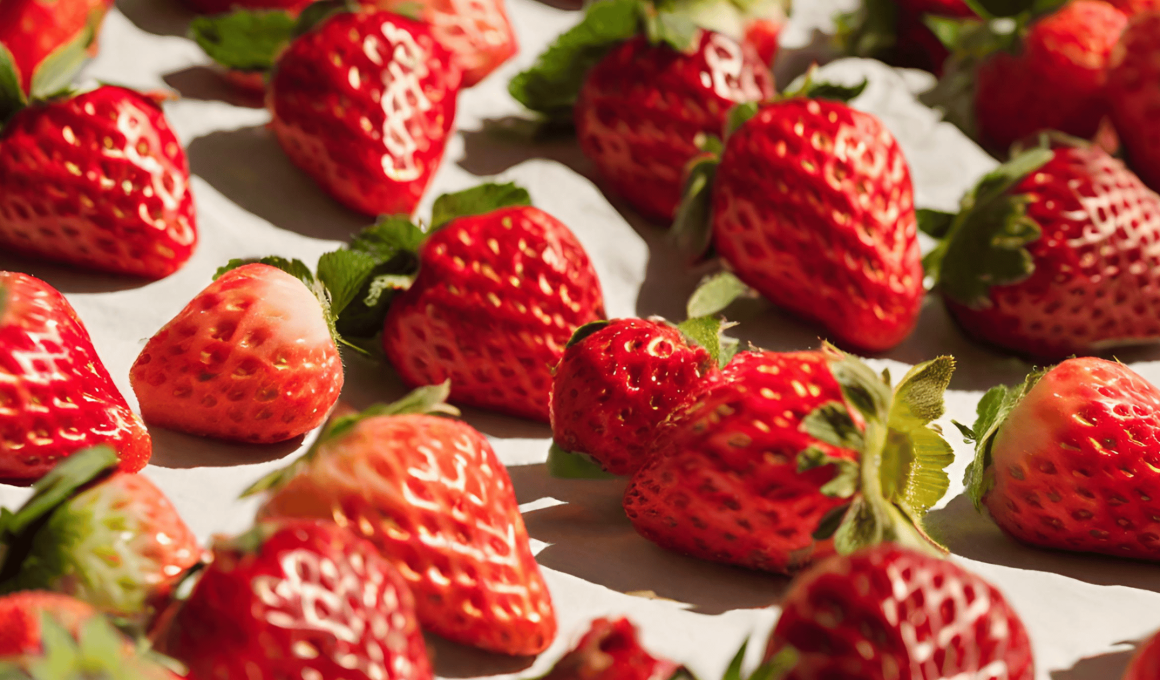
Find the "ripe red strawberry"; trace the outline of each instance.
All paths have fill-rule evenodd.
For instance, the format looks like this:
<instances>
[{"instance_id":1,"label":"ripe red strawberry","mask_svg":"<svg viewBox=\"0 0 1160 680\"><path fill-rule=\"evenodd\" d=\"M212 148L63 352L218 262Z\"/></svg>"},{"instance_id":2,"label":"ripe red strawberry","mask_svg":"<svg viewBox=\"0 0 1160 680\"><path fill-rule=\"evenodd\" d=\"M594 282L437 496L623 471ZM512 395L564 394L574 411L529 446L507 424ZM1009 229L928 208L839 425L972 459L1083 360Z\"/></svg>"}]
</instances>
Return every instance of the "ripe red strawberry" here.
<instances>
[{"instance_id":1,"label":"ripe red strawberry","mask_svg":"<svg viewBox=\"0 0 1160 680\"><path fill-rule=\"evenodd\" d=\"M1160 188L1160 136L1155 129L1153 115L1160 103L1160 33L1160 12L1145 13L1132 21L1113 52L1109 66L1107 89L1107 97L1117 132L1123 142L1125 152L1131 166L1144 182L1154 189Z\"/></svg>"},{"instance_id":2,"label":"ripe red strawberry","mask_svg":"<svg viewBox=\"0 0 1160 680\"><path fill-rule=\"evenodd\" d=\"M994 388L979 404L979 419L972 430L978 441L976 459L968 473L968 491L979 509L984 506L1003 531L1024 543L1045 548L1097 553L1160 561L1160 522L1148 501L1160 495L1160 473L1155 465L1158 451L1151 435L1160 424L1160 391L1124 365L1095 358L1070 359L1049 370L1032 373L1020 389Z\"/></svg>"},{"instance_id":3,"label":"ripe red strawberry","mask_svg":"<svg viewBox=\"0 0 1160 680\"><path fill-rule=\"evenodd\" d=\"M535 655L547 648L556 634L556 621L547 587L533 556L509 477L484 436L463 422L424 413L450 410L442 401L447 394L447 385L420 389L399 403L336 420L315 446L299 461L259 482L248 493L267 490L271 493L259 511L259 517L318 517L351 528L372 542L384 557L396 567L415 594L417 615L424 628L457 642L504 654Z\"/></svg>"},{"instance_id":4,"label":"ripe red strawberry","mask_svg":"<svg viewBox=\"0 0 1160 680\"><path fill-rule=\"evenodd\" d=\"M412 213L439 165L453 126L460 75L447 49L438 43L426 26L392 13L378 12L339 12L292 42L278 58L267 101L273 117L271 127L292 162L314 178L329 194L353 209L372 215Z\"/></svg>"},{"instance_id":5,"label":"ripe red strawberry","mask_svg":"<svg viewBox=\"0 0 1160 680\"><path fill-rule=\"evenodd\" d=\"M717 364L710 352L687 337L678 328L659 320L619 319L606 322L595 322L581 328L569 343L554 374L551 403L551 420L555 445L564 451L588 456L607 472L614 475L630 475L643 465L658 428L678 408L694 399L720 376Z\"/></svg>"},{"instance_id":6,"label":"ripe red strawberry","mask_svg":"<svg viewBox=\"0 0 1160 680\"><path fill-rule=\"evenodd\" d=\"M246 265L237 260L218 272L219 277L149 340L131 369L130 378L146 422L192 434L253 443L274 443L297 437L320 425L339 396L344 376L333 329L334 318L350 298L322 286L333 281L321 261L317 282L303 264L274 258Z\"/></svg>"},{"instance_id":7,"label":"ripe red strawberry","mask_svg":"<svg viewBox=\"0 0 1160 680\"><path fill-rule=\"evenodd\" d=\"M97 270L157 279L175 272L190 257L197 240L193 199L189 187L189 167L181 144L169 126L158 103L149 97L120 87L104 86L82 94L33 104L17 112L0 131L0 247L19 253Z\"/></svg>"},{"instance_id":8,"label":"ripe red strawberry","mask_svg":"<svg viewBox=\"0 0 1160 680\"><path fill-rule=\"evenodd\" d=\"M635 474L623 500L626 512L639 534L663 547L700 558L774 572L792 573L817 558L890 539L926 545L918 525L922 514L944 494L949 483L943 469L953 459L950 448L928 424L943 414L941 398L954 364L946 357L913 369L892 393L887 382L861 363L829 349L825 352L773 353L740 353L726 369L722 380L674 417L673 430L658 440L649 462ZM893 469L898 464L898 480L883 481L881 469ZM915 458L898 442L914 441ZM850 401L851 390L861 396Z\"/></svg>"},{"instance_id":9,"label":"ripe red strawberry","mask_svg":"<svg viewBox=\"0 0 1160 680\"><path fill-rule=\"evenodd\" d=\"M262 522L246 533L231 539L219 538L213 546L214 560L203 570L190 594L159 637L158 648L188 666L191 677L233 680L256 678L345 678L349 680L430 680L433 676L414 611L414 601L401 575L367 542L334 524L304 520Z\"/></svg>"},{"instance_id":10,"label":"ripe red strawberry","mask_svg":"<svg viewBox=\"0 0 1160 680\"><path fill-rule=\"evenodd\" d=\"M111 615L145 624L168 595L178 576L202 557L196 539L164 494L144 476L116 471L117 457L111 449L99 447L72 455L37 483L34 496L0 525L0 592L27 590L52 590L76 597Z\"/></svg>"},{"instance_id":11,"label":"ripe red strawberry","mask_svg":"<svg viewBox=\"0 0 1160 680\"><path fill-rule=\"evenodd\" d=\"M726 117L734 104L765 99L774 93L772 74L755 52L720 33L702 32L693 50L680 52L667 45L654 45L643 35L628 40L612 50L589 71L575 104L574 113L579 146L613 190L650 219L671 223L682 195L682 170L699 152L695 139L699 134L720 136L724 130Z\"/></svg>"},{"instance_id":12,"label":"ripe red strawberry","mask_svg":"<svg viewBox=\"0 0 1160 680\"><path fill-rule=\"evenodd\" d=\"M0 272L0 483L28 485L42 477L62 459L82 449L99 444L108 444L119 454L123 471L136 472L145 466L151 454L151 439L140 419L130 409L96 353L88 333L68 301L47 283L21 273Z\"/></svg>"},{"instance_id":13,"label":"ripe red strawberry","mask_svg":"<svg viewBox=\"0 0 1160 680\"><path fill-rule=\"evenodd\" d=\"M1160 198L1120 163L1098 148L1064 144L1029 151L989 175L963 199L963 211L957 216L944 216L924 224L924 230L944 241L928 261L949 310L967 334L1018 354L1057 359L1160 338L1160 297L1149 262L1160 256Z\"/></svg>"},{"instance_id":14,"label":"ripe red strawberry","mask_svg":"<svg viewBox=\"0 0 1160 680\"><path fill-rule=\"evenodd\" d=\"M793 97L762 107L728 137L711 188L711 209L693 207L708 194L691 194L681 210L696 218L676 227L687 234L708 228L698 217L709 209L713 245L739 278L771 301L821 325L832 341L866 351L882 351L901 343L915 327L924 292L911 177L900 146L876 118L836 101Z\"/></svg>"},{"instance_id":15,"label":"ripe red strawberry","mask_svg":"<svg viewBox=\"0 0 1160 680\"><path fill-rule=\"evenodd\" d=\"M1160 633L1150 638L1138 647L1124 675L1122 680L1153 680L1160 676Z\"/></svg>"},{"instance_id":16,"label":"ripe red strawberry","mask_svg":"<svg viewBox=\"0 0 1160 680\"><path fill-rule=\"evenodd\" d=\"M950 561L885 543L847 556L831 557L794 581L782 604L782 612L767 647L767 660L786 653L792 665L783 680L835 680L839 678L935 680L954 678L1032 680L1035 676L1031 644L1022 622L1000 592L987 582Z\"/></svg>"},{"instance_id":17,"label":"ripe red strawberry","mask_svg":"<svg viewBox=\"0 0 1160 680\"><path fill-rule=\"evenodd\" d=\"M111 0L7 0L0 4L0 62L9 60L17 73L19 85L24 94L47 95L69 85L73 75L82 65L86 52L91 55L96 53L96 38L105 14L112 5Z\"/></svg>"},{"instance_id":18,"label":"ripe red strawberry","mask_svg":"<svg viewBox=\"0 0 1160 680\"><path fill-rule=\"evenodd\" d=\"M590 260L575 236L557 219L531 206L526 192L516 187L485 186L441 198L434 208L435 231L425 238L420 232L408 247L418 249L419 272L411 286L392 301L384 323L382 340L385 353L405 383L411 386L435 384L451 379L451 401L548 422L552 373L575 329L604 316L601 288Z\"/></svg>"},{"instance_id":19,"label":"ripe red strawberry","mask_svg":"<svg viewBox=\"0 0 1160 680\"><path fill-rule=\"evenodd\" d=\"M676 677L678 672L687 672L678 664L667 659L654 657L639 644L636 627L625 617L615 619L599 618L592 621L589 629L573 648L559 659L543 680L669 680Z\"/></svg>"}]
</instances>

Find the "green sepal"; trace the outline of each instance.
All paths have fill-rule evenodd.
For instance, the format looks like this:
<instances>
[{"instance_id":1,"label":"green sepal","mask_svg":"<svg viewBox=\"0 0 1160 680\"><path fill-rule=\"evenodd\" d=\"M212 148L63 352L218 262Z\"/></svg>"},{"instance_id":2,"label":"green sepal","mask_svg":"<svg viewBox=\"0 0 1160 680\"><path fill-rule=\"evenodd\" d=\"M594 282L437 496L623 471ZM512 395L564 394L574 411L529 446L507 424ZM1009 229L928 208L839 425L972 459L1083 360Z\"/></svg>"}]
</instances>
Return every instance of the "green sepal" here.
<instances>
[{"instance_id":1,"label":"green sepal","mask_svg":"<svg viewBox=\"0 0 1160 680\"><path fill-rule=\"evenodd\" d=\"M0 42L0 126L4 123L13 115L27 105L27 97L21 86L22 78L13 56L4 44Z\"/></svg>"},{"instance_id":2,"label":"green sepal","mask_svg":"<svg viewBox=\"0 0 1160 680\"><path fill-rule=\"evenodd\" d=\"M829 402L821 406L806 416L802 421L801 428L816 439L835 447L857 450L861 450L867 445L861 430L850 415L845 403L839 402Z\"/></svg>"},{"instance_id":3,"label":"green sepal","mask_svg":"<svg viewBox=\"0 0 1160 680\"><path fill-rule=\"evenodd\" d=\"M1023 398L1030 392L1049 369L1039 369L1030 373L1020 387L995 386L980 399L976 409L977 419L970 429L956 423L967 438L975 444L975 457L966 470L964 478L967 494L977 510L982 511L982 501L994 485L994 477L991 469L993 444L998 432L1010 414Z\"/></svg>"},{"instance_id":4,"label":"green sepal","mask_svg":"<svg viewBox=\"0 0 1160 680\"><path fill-rule=\"evenodd\" d=\"M904 376L895 389L889 414L887 450L892 454L883 458L882 478L884 494L915 519L916 524L949 490L949 478L945 470L954 460L954 450L944 438L941 429L933 423L945 414L944 395L956 367L953 358L944 356L914 367Z\"/></svg>"},{"instance_id":5,"label":"green sepal","mask_svg":"<svg viewBox=\"0 0 1160 680\"><path fill-rule=\"evenodd\" d=\"M1038 5L1045 5L1041 0L963 0L969 7L982 17L987 18L996 18L1015 17L1033 10Z\"/></svg>"},{"instance_id":6,"label":"green sepal","mask_svg":"<svg viewBox=\"0 0 1160 680\"><path fill-rule=\"evenodd\" d=\"M842 524L850 508L850 504L846 504L834 508L827 512L819 522L817 527L811 537L818 541L824 541L832 538L838 529Z\"/></svg>"},{"instance_id":7,"label":"green sepal","mask_svg":"<svg viewBox=\"0 0 1160 680\"><path fill-rule=\"evenodd\" d=\"M677 249L693 262L706 259L711 248L712 238L711 213L712 205L712 190L720 157L720 153L703 153L691 161L686 172L682 196L671 231L671 237Z\"/></svg>"},{"instance_id":8,"label":"green sepal","mask_svg":"<svg viewBox=\"0 0 1160 680\"><path fill-rule=\"evenodd\" d=\"M298 38L323 23L333 15L344 12L359 12L359 4L354 0L320 0L308 6L302 11L294 25L291 38Z\"/></svg>"},{"instance_id":9,"label":"green sepal","mask_svg":"<svg viewBox=\"0 0 1160 680\"><path fill-rule=\"evenodd\" d=\"M836 28L834 41L839 52L846 55L864 58L881 58L897 46L897 34L896 30L899 8L893 0L864 0L855 11L835 15L834 20Z\"/></svg>"},{"instance_id":10,"label":"green sepal","mask_svg":"<svg viewBox=\"0 0 1160 680\"><path fill-rule=\"evenodd\" d=\"M776 97L777 101L799 98L814 99L825 99L848 103L862 94L868 86L868 80L864 79L856 85L849 86L817 80L817 64L810 66L807 72Z\"/></svg>"},{"instance_id":11,"label":"green sepal","mask_svg":"<svg viewBox=\"0 0 1160 680\"><path fill-rule=\"evenodd\" d=\"M50 680L74 680L80 678L100 678L106 680L155 680L163 676L160 667L154 666L149 659L126 653L127 639L106 619L98 615L81 622L76 637L46 611L40 611L41 651L0 669L1 676L7 679Z\"/></svg>"},{"instance_id":12,"label":"green sepal","mask_svg":"<svg viewBox=\"0 0 1160 680\"><path fill-rule=\"evenodd\" d=\"M112 472L119 465L119 458L113 449L104 444L79 451L65 458L33 485L34 493L15 514L5 509L0 520L0 536L7 547L4 556L4 566L0 570L0 581L7 580L13 559L17 557L13 541L42 520L74 495L78 490Z\"/></svg>"},{"instance_id":13,"label":"green sepal","mask_svg":"<svg viewBox=\"0 0 1160 680\"><path fill-rule=\"evenodd\" d=\"M88 58L87 50L94 40L94 26L87 25L70 40L60 45L44 58L33 72L30 87L30 99L46 99L59 94L68 89L74 77Z\"/></svg>"},{"instance_id":14,"label":"green sepal","mask_svg":"<svg viewBox=\"0 0 1160 680\"><path fill-rule=\"evenodd\" d=\"M688 53L695 49L698 43L701 31L692 18L685 14L664 9L658 9L656 5L643 1L640 6L643 17L643 30L651 45L665 45L679 52Z\"/></svg>"},{"instance_id":15,"label":"green sepal","mask_svg":"<svg viewBox=\"0 0 1160 680\"><path fill-rule=\"evenodd\" d=\"M407 2L397 3L392 5L390 11L395 14L402 16L415 21L424 21L425 4L416 0Z\"/></svg>"},{"instance_id":16,"label":"green sepal","mask_svg":"<svg viewBox=\"0 0 1160 680\"><path fill-rule=\"evenodd\" d=\"M381 217L375 224L366 228L356 236L345 250L361 253L373 259L373 266L365 274L352 299L338 314L336 328L349 345L356 342L377 349L380 345L373 341L381 331L388 307L395 294L409 288L419 269L418 251L429 233L405 216Z\"/></svg>"},{"instance_id":17,"label":"green sepal","mask_svg":"<svg viewBox=\"0 0 1160 680\"><path fill-rule=\"evenodd\" d=\"M507 207L532 205L531 198L527 190L513 183L501 184L488 183L462 191L443 195L436 199L432 208L432 229L438 229L453 220L461 217L487 214Z\"/></svg>"},{"instance_id":18,"label":"green sepal","mask_svg":"<svg viewBox=\"0 0 1160 680\"><path fill-rule=\"evenodd\" d=\"M546 464L547 471L553 478L568 479L605 479L616 478L613 474L607 472L593 459L587 454L567 451L554 442L548 453Z\"/></svg>"},{"instance_id":19,"label":"green sepal","mask_svg":"<svg viewBox=\"0 0 1160 680\"><path fill-rule=\"evenodd\" d=\"M820 467L833 466L836 471L834 478L820 489L825 496L836 498L852 498L859 489L861 472L857 461L831 456L818 447L809 447L798 455L798 474ZM859 432L858 441L861 437Z\"/></svg>"},{"instance_id":20,"label":"green sepal","mask_svg":"<svg viewBox=\"0 0 1160 680\"><path fill-rule=\"evenodd\" d=\"M287 12L280 10L253 11L240 9L227 14L195 17L190 25L189 36L217 63L227 68L245 71L267 71L273 68L276 58L281 50L292 39L297 20Z\"/></svg>"},{"instance_id":21,"label":"green sepal","mask_svg":"<svg viewBox=\"0 0 1160 680\"><path fill-rule=\"evenodd\" d=\"M727 113L725 129L726 138L732 135L747 122L757 115L760 110L761 103L752 101L737 104L731 107Z\"/></svg>"},{"instance_id":22,"label":"green sepal","mask_svg":"<svg viewBox=\"0 0 1160 680\"><path fill-rule=\"evenodd\" d=\"M720 272L704 279L690 297L686 305L686 314L688 318L693 318L720 314L741 297L752 297L755 293L732 272Z\"/></svg>"},{"instance_id":23,"label":"green sepal","mask_svg":"<svg viewBox=\"0 0 1160 680\"><path fill-rule=\"evenodd\" d=\"M608 326L610 322L606 320L600 320L591 322L579 327L573 334L567 343L565 349L569 348L581 342L588 337Z\"/></svg>"},{"instance_id":24,"label":"green sepal","mask_svg":"<svg viewBox=\"0 0 1160 680\"><path fill-rule=\"evenodd\" d=\"M522 105L551 119L571 119L573 106L588 72L615 46L637 35L642 29L642 0L600 0L588 5L580 23L557 38L549 48L539 56L531 68L516 75L509 83L509 92Z\"/></svg>"},{"instance_id":25,"label":"green sepal","mask_svg":"<svg viewBox=\"0 0 1160 680\"><path fill-rule=\"evenodd\" d=\"M289 481L313 461L319 453L323 445L346 435L362 421L370 418L411 414L437 414L459 416L459 410L446 403L451 387L449 380L442 383L416 388L395 403L374 405L361 412L336 418L330 421L306 453L285 467L268 474L243 491L240 497L244 498L264 492L277 489Z\"/></svg>"},{"instance_id":26,"label":"green sepal","mask_svg":"<svg viewBox=\"0 0 1160 680\"><path fill-rule=\"evenodd\" d=\"M987 303L990 288L1020 282L1034 272L1034 261L1026 246L1041 237L1040 226L1026 213L1030 197L1010 194L1011 189L1031 173L1035 172L1053 158L1054 152L1048 148L1035 148L1017 156L989 174L963 198L961 211L947 231L944 239L925 260L937 276L936 283L946 296L964 305L975 306Z\"/></svg>"},{"instance_id":27,"label":"green sepal","mask_svg":"<svg viewBox=\"0 0 1160 680\"><path fill-rule=\"evenodd\" d=\"M712 316L699 316L685 321L677 325L678 329L689 343L702 347L707 351L712 361L720 367L727 365L737 353L740 343L734 339L724 336L724 331L734 326Z\"/></svg>"},{"instance_id":28,"label":"green sepal","mask_svg":"<svg viewBox=\"0 0 1160 680\"><path fill-rule=\"evenodd\" d=\"M784 648L768 660L763 662L748 675L743 674L743 663L751 640L747 638L735 654L723 675L721 680L780 680L795 667L798 661L798 654L793 648L789 647Z\"/></svg>"}]
</instances>

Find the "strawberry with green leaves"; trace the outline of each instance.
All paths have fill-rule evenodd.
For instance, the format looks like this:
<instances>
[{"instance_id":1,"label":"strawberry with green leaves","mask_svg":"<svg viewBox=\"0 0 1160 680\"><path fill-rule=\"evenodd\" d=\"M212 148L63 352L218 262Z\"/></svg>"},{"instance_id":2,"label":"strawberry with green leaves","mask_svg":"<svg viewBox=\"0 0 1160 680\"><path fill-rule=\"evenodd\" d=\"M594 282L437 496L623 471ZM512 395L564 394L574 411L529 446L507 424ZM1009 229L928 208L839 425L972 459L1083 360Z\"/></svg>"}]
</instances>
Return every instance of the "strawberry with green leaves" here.
<instances>
[{"instance_id":1,"label":"strawberry with green leaves","mask_svg":"<svg viewBox=\"0 0 1160 680\"><path fill-rule=\"evenodd\" d=\"M923 230L942 241L925 262L950 312L967 334L1003 349L1026 356L1050 359L1101 352L1111 347L1149 342L1160 338L1160 297L1152 264L1160 255L1160 198L1118 161L1097 147L1057 138L1020 154L990 174L964 197L959 215L923 212Z\"/></svg>"},{"instance_id":2,"label":"strawberry with green leaves","mask_svg":"<svg viewBox=\"0 0 1160 680\"><path fill-rule=\"evenodd\" d=\"M1108 75L1107 95L1116 131L1122 141L1125 154L1131 167L1150 188L1160 191L1160 139L1155 130L1153 114L1160 105L1160 12L1149 12L1133 19L1112 54Z\"/></svg>"},{"instance_id":3,"label":"strawberry with green leaves","mask_svg":"<svg viewBox=\"0 0 1160 680\"><path fill-rule=\"evenodd\" d=\"M286 13L241 11L237 14L199 19L192 28L200 44L224 67L246 71L272 70L266 103L272 114L271 128L290 160L310 176L332 197L354 210L371 215L412 214L440 164L453 127L461 73L447 48L438 42L429 26L397 14L365 8L339 9L322 2L303 13L296 23Z\"/></svg>"},{"instance_id":4,"label":"strawberry with green leaves","mask_svg":"<svg viewBox=\"0 0 1160 680\"><path fill-rule=\"evenodd\" d=\"M1160 496L1160 470L1155 433L1160 429L1160 390L1124 365L1094 358L1077 358L1029 375L1024 385L1014 388L997 387L986 394L978 406L978 419L971 430L963 430L976 441L977 453L966 479L969 494L978 509L985 510L1007 534L1026 544L1050 549L1097 553L1155 561L1160 560L1160 524L1150 501Z\"/></svg>"},{"instance_id":5,"label":"strawberry with green leaves","mask_svg":"<svg viewBox=\"0 0 1160 680\"><path fill-rule=\"evenodd\" d=\"M180 676L170 670L171 660L164 660L156 655L138 653L134 645L106 620L85 603L61 594L38 591L26 591L0 597L0 676L8 680L55 680L79 678L98 678L110 680L177 680Z\"/></svg>"},{"instance_id":6,"label":"strawberry with green leaves","mask_svg":"<svg viewBox=\"0 0 1160 680\"><path fill-rule=\"evenodd\" d=\"M841 345L871 352L884 351L902 342L916 326L924 291L912 181L901 147L879 120L838 100L856 97L862 88L844 88L807 81L802 88L771 103L738 107L731 116L730 133L722 150L717 144L691 168L686 185L686 197L674 227L685 250L696 256L711 246L737 277L772 302L822 326L829 339Z\"/></svg>"},{"instance_id":7,"label":"strawberry with green leaves","mask_svg":"<svg viewBox=\"0 0 1160 680\"><path fill-rule=\"evenodd\" d=\"M24 95L45 96L66 88L87 57L95 54L97 49L97 35L104 17L113 3L109 0L5 0L0 7L0 81L15 78L15 83ZM0 95L0 109L7 96L7 92ZM4 82L0 91L7 89L9 82Z\"/></svg>"},{"instance_id":8,"label":"strawberry with green leaves","mask_svg":"<svg viewBox=\"0 0 1160 680\"><path fill-rule=\"evenodd\" d=\"M342 389L344 373L337 345L340 340L334 325L338 316L353 299L375 262L367 255L344 250L321 256L315 276L302 261L273 257L254 262L235 260L219 270L215 280L148 341L129 373L146 422L191 434L249 443L275 443L295 438L322 424Z\"/></svg>"},{"instance_id":9,"label":"strawberry with green leaves","mask_svg":"<svg viewBox=\"0 0 1160 680\"><path fill-rule=\"evenodd\" d=\"M6 251L104 272L156 279L175 273L190 257L198 239L187 156L155 97L119 87L105 85L84 93L54 92L34 95L45 97L28 101L14 86L15 82L0 60L0 247Z\"/></svg>"},{"instance_id":10,"label":"strawberry with green leaves","mask_svg":"<svg viewBox=\"0 0 1160 680\"><path fill-rule=\"evenodd\" d=\"M623 499L624 508L639 534L663 547L699 558L790 575L817 558L887 541L938 552L920 528L923 514L941 498L950 484L944 471L954 454L932 422L943 415L942 395L953 371L953 360L946 356L913 368L892 390L888 375L879 376L861 362L828 347L822 351L789 353L742 352L723 370L723 379L675 416L671 431L658 440L649 462L635 473Z\"/></svg>"},{"instance_id":11,"label":"strawberry with green leaves","mask_svg":"<svg viewBox=\"0 0 1160 680\"><path fill-rule=\"evenodd\" d=\"M671 415L721 378L720 369L736 354L737 342L721 336L725 326L712 316L736 296L741 283L727 274L708 278L689 302L689 320L675 326L660 318L599 321L582 326L570 340L554 373L550 407L554 442L548 462L550 471L559 476L586 476L594 463L600 470L613 475L630 475L642 466L658 432Z\"/></svg>"},{"instance_id":12,"label":"strawberry with green leaves","mask_svg":"<svg viewBox=\"0 0 1160 680\"><path fill-rule=\"evenodd\" d=\"M336 419L303 458L258 482L247 493L267 492L259 518L316 518L335 522L366 537L399 572L415 596L416 615L425 629L460 643L495 652L516 655L536 655L548 647L556 634L556 621L549 592L532 553L510 478L485 438L464 422L436 415L458 413L444 403L448 385L420 388L395 404L375 406L362 413Z\"/></svg>"},{"instance_id":13,"label":"strawberry with green leaves","mask_svg":"<svg viewBox=\"0 0 1160 680\"><path fill-rule=\"evenodd\" d=\"M201 553L196 538L161 491L144 476L117 471L117 455L107 447L95 447L69 457L36 484L34 495L14 513L5 510L0 520L0 591L49 590L73 596L108 614L146 627L159 606L163 605L178 577L201 559Z\"/></svg>"},{"instance_id":14,"label":"strawberry with green leaves","mask_svg":"<svg viewBox=\"0 0 1160 680\"><path fill-rule=\"evenodd\" d=\"M356 302L339 320L339 330L372 341L381 329L381 344L389 361L408 386L432 385L451 379L451 401L548 422L552 373L575 329L604 317L602 291L588 255L572 232L557 219L530 205L528 192L514 185L486 185L441 197L434 203L431 228L427 232L402 217L388 218L364 231L350 246L355 252L368 254L379 263L356 297Z\"/></svg>"},{"instance_id":15,"label":"strawberry with green leaves","mask_svg":"<svg viewBox=\"0 0 1160 680\"><path fill-rule=\"evenodd\" d=\"M263 521L239 536L214 540L212 561L197 575L191 591L158 635L157 648L189 667L191 677L248 680L256 678L298 678L362 680L433 680L425 643L415 617L414 601L403 578L369 543L333 523L307 520Z\"/></svg>"},{"instance_id":16,"label":"strawberry with green leaves","mask_svg":"<svg viewBox=\"0 0 1160 680\"><path fill-rule=\"evenodd\" d=\"M768 643L765 659L786 668L777 680L894 680L941 680L951 678L1034 680L1035 674L1031 642L1020 618L996 587L952 562L896 545L882 544L845 556L832 556L795 580L782 603L782 612Z\"/></svg>"},{"instance_id":17,"label":"strawberry with green leaves","mask_svg":"<svg viewBox=\"0 0 1160 680\"><path fill-rule=\"evenodd\" d=\"M82 321L67 300L47 283L20 273L0 272L0 483L27 485L36 482L64 458L91 446L107 444L117 452L122 471L137 472L148 463L152 449L150 436L140 418L132 412L103 364Z\"/></svg>"},{"instance_id":18,"label":"strawberry with green leaves","mask_svg":"<svg viewBox=\"0 0 1160 680\"><path fill-rule=\"evenodd\" d=\"M581 149L610 187L649 219L670 222L680 201L683 169L698 153L696 142L698 135L721 135L729 109L737 103L760 100L773 95L773 75L754 50L725 34L698 28L699 16L690 16L688 7L656 5L638 0L605 0L590 5L581 24L561 36L538 60L532 68L514 77L509 88L513 96L528 108L551 119L574 120ZM730 2L720 1L717 10L722 11Z\"/></svg>"}]
</instances>

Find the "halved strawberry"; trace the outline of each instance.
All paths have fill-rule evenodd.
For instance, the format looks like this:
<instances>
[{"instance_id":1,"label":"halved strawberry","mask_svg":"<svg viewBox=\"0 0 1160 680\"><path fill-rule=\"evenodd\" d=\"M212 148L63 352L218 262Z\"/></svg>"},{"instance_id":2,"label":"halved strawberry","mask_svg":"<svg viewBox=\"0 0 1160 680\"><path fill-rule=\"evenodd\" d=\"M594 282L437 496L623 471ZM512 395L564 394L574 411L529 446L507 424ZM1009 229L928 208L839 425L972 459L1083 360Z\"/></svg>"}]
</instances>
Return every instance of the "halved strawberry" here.
<instances>
[{"instance_id":1,"label":"halved strawberry","mask_svg":"<svg viewBox=\"0 0 1160 680\"><path fill-rule=\"evenodd\" d=\"M547 648L556 634L556 621L549 592L530 549L527 534L508 475L484 436L463 422L426 413L458 413L443 403L449 388L446 384L417 390L399 402L335 420L306 455L287 468L258 481L247 493L269 492L258 517L314 517L335 522L367 537L397 569L415 594L419 621L426 629L463 644L512 655L535 655Z\"/></svg>"},{"instance_id":2,"label":"halved strawberry","mask_svg":"<svg viewBox=\"0 0 1160 680\"><path fill-rule=\"evenodd\" d=\"M151 440L140 418L132 412L102 363L81 320L66 299L48 284L21 273L0 272L0 479L2 483L28 485L40 479L60 461L78 451L99 444L108 444L119 454L121 469L130 473L143 469L151 455Z\"/></svg>"}]
</instances>

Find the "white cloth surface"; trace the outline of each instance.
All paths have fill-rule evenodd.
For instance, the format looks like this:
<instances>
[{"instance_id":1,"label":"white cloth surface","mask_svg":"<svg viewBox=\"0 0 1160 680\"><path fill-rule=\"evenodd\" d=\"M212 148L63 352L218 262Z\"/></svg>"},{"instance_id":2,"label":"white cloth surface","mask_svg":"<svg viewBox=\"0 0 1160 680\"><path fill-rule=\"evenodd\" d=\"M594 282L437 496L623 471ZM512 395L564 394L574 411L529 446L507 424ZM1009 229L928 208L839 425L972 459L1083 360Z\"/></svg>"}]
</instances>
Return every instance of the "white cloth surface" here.
<instances>
[{"instance_id":1,"label":"white cloth surface","mask_svg":"<svg viewBox=\"0 0 1160 680\"><path fill-rule=\"evenodd\" d=\"M311 262L370 221L336 204L289 163L266 128L267 112L244 105L208 67L208 59L183 34L192 15L171 0L122 0L108 18L101 37L101 54L86 70L85 79L180 91L182 99L166 104L167 115L190 154L201 242L192 260L177 275L145 285L0 257L0 267L31 272L63 290L77 309L117 384L135 407L127 371L147 339L209 282L215 269L230 258L280 254ZM560 623L560 635L551 649L535 661L500 658L436 641L437 671L443 677L540 674L585 631L592 617L627 613L641 628L648 649L687 664L705 680L717 679L742 641L751 635L750 663L759 655L789 580L676 556L637 537L618 505L623 482L553 481L543 469L551 432L546 426L468 409L466 419L486 434L509 469L533 540L550 585ZM945 428L958 456L952 470L952 490L929 521L960 562L1001 587L1023 618L1034 642L1039 680L1117 680L1135 642L1160 627L1160 570L1155 565L1032 550L1009 541L962 496L961 475L972 453L948 420L971 422L980 393L998 382L1020 381L1029 366L973 344L955 327L936 298L929 299L914 337L872 363L903 367L944 353L958 357L959 370L949 395ZM507 0L523 48L518 57L479 86L460 95L457 133L419 214L427 214L433 197L495 176L527 186L536 204L573 228L595 262L612 316L682 315L684 301L702 272L688 271L665 240L665 230L641 221L623 203L604 197L571 139L520 147L482 132L482 121L521 113L506 91L506 81L579 17L574 8L529 0ZM854 105L881 117L907 151L921 207L953 209L963 191L995 162L913 97L930 79L925 74L893 70L873 61L846 60L824 67L823 75L852 82L869 76L872 85ZM312 438L263 449L235 446L154 429L154 456L145 473L162 487L200 538L243 530L251 521L256 502L235 500L244 487L304 449ZM770 350L816 348L818 330L755 300L739 306L735 335ZM391 371L347 354L345 400L360 408L404 393ZM815 28L825 28L837 0L798 0L798 13L784 40L792 46L803 46ZM1122 352L1119 357L1154 382L1160 382L1160 348ZM11 508L25 499L27 491L3 486L0 501Z\"/></svg>"}]
</instances>

